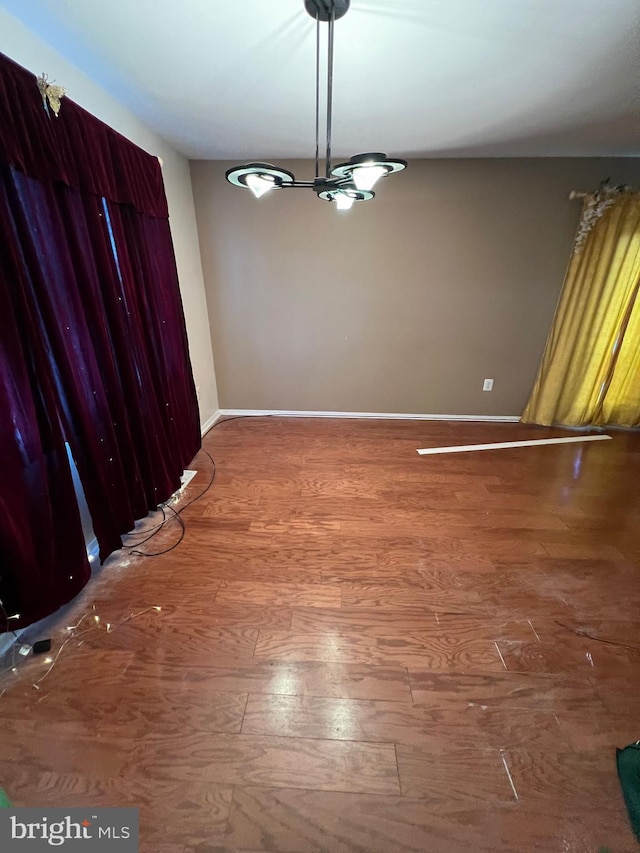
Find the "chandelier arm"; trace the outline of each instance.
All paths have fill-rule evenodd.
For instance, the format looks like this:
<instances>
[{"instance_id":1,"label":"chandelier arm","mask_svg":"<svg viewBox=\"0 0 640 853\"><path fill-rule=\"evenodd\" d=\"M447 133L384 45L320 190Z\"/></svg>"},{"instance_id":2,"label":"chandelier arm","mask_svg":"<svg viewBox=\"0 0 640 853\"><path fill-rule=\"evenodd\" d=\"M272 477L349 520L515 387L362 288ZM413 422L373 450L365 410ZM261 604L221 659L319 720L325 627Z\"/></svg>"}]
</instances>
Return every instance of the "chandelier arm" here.
<instances>
[{"instance_id":1,"label":"chandelier arm","mask_svg":"<svg viewBox=\"0 0 640 853\"><path fill-rule=\"evenodd\" d=\"M320 24L319 9L316 12L316 64L315 87L315 177L319 177L319 114L320 106L319 102L320 96Z\"/></svg>"},{"instance_id":2,"label":"chandelier arm","mask_svg":"<svg viewBox=\"0 0 640 853\"><path fill-rule=\"evenodd\" d=\"M295 180L293 181L288 181L284 182L278 187L279 189L296 188L314 188L314 181L299 181Z\"/></svg>"},{"instance_id":3,"label":"chandelier arm","mask_svg":"<svg viewBox=\"0 0 640 853\"><path fill-rule=\"evenodd\" d=\"M332 103L333 81L334 28L335 16L335 0L330 0L331 6L330 14L328 22L328 47L327 70L327 118L326 155L325 159L326 169L326 177L329 178L331 169L331 147L332 125Z\"/></svg>"}]
</instances>

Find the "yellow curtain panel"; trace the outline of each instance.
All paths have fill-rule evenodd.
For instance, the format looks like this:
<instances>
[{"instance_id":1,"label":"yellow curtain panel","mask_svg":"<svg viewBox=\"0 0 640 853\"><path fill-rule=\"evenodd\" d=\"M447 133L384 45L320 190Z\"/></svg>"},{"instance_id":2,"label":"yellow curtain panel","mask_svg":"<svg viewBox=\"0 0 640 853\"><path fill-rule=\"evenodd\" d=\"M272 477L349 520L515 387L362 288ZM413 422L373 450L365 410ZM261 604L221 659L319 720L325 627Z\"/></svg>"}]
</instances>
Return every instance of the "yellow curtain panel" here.
<instances>
[{"instance_id":1,"label":"yellow curtain panel","mask_svg":"<svg viewBox=\"0 0 640 853\"><path fill-rule=\"evenodd\" d=\"M597 425L640 426L640 193L619 194L577 245L571 260L538 375L529 401L522 416L522 421L537 424L574 426Z\"/></svg>"}]
</instances>

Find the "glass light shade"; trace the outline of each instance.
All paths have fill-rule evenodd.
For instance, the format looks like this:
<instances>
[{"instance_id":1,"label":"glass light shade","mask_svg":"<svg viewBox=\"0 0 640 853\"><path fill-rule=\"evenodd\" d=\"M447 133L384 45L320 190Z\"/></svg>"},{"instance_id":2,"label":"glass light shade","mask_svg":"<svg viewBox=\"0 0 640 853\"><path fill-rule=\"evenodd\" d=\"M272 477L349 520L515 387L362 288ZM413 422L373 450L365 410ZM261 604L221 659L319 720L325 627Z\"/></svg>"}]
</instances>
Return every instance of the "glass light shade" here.
<instances>
[{"instance_id":1,"label":"glass light shade","mask_svg":"<svg viewBox=\"0 0 640 853\"><path fill-rule=\"evenodd\" d=\"M387 170L384 166L364 164L353 168L352 175L353 182L358 189L363 190L371 190L375 183L386 174Z\"/></svg>"},{"instance_id":2,"label":"glass light shade","mask_svg":"<svg viewBox=\"0 0 640 853\"><path fill-rule=\"evenodd\" d=\"M275 184L274 179L270 176L266 176L258 174L248 174L245 179L247 185L257 199L270 190L274 188Z\"/></svg>"},{"instance_id":3,"label":"glass light shade","mask_svg":"<svg viewBox=\"0 0 640 853\"><path fill-rule=\"evenodd\" d=\"M349 210L352 206L355 200L353 196L343 192L338 192L334 197L336 202L337 210Z\"/></svg>"}]
</instances>

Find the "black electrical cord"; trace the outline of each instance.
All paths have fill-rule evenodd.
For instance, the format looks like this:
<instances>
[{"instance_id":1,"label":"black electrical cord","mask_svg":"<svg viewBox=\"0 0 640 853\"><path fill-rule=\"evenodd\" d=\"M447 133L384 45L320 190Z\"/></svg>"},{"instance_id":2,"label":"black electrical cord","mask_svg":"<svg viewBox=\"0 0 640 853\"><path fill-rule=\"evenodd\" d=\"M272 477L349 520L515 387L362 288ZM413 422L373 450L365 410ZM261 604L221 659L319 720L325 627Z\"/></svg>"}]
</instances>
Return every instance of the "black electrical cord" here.
<instances>
[{"instance_id":1,"label":"black electrical cord","mask_svg":"<svg viewBox=\"0 0 640 853\"><path fill-rule=\"evenodd\" d=\"M212 465L212 471L208 484L202 491L180 507L177 511L167 504L160 504L159 508L162 512L164 521L151 530L155 531L144 539L131 545L123 545L123 547L135 556L155 557L168 553L179 545L182 541L186 533L186 526L181 516L182 513L192 504L203 497L210 489L215 479L216 473L216 465L212 456L205 450L201 448L201 451L209 457ZM158 552L149 552L139 551L138 548L143 544L154 538L169 522L173 520L173 516L177 519L181 527L180 537L174 544L163 550ZM174 515L167 519L165 509L169 510Z\"/></svg>"},{"instance_id":2,"label":"black electrical cord","mask_svg":"<svg viewBox=\"0 0 640 853\"><path fill-rule=\"evenodd\" d=\"M154 557L168 553L178 547L178 546L183 540L186 533L186 526L179 512L176 512L171 506L166 506L166 509L170 510L180 525L181 529L180 535L177 541L167 548L157 552L146 552L138 551L134 549L130 549L130 553L135 556Z\"/></svg>"},{"instance_id":3,"label":"black electrical cord","mask_svg":"<svg viewBox=\"0 0 640 853\"><path fill-rule=\"evenodd\" d=\"M217 421L208 431L209 432L213 429L218 427L228 422L239 419L252 419L256 417L274 417L274 415L269 414L265 415L256 416L248 415L242 415L230 416L226 417L222 420Z\"/></svg>"},{"instance_id":4,"label":"black electrical cord","mask_svg":"<svg viewBox=\"0 0 640 853\"><path fill-rule=\"evenodd\" d=\"M138 531L133 531L126 535L131 536L150 534L152 534L132 545L123 545L123 549L129 549L137 547L150 540L156 534L151 531L158 531L164 527L167 521L166 514L164 510L165 504L158 504L158 510L162 512L163 521L153 527Z\"/></svg>"},{"instance_id":5,"label":"black electrical cord","mask_svg":"<svg viewBox=\"0 0 640 853\"><path fill-rule=\"evenodd\" d=\"M206 487L197 495L184 504L176 511L166 503L158 505L163 515L163 521L154 527L139 531L134 531L130 536L150 534L143 539L131 545L123 545L124 549L128 550L132 555L150 557L160 556L171 551L181 543L186 533L186 526L181 516L182 512L205 495L212 486L216 476L216 465L215 461L209 452L201 447L200 452L206 454L211 462L212 470L210 479ZM150 553L136 550L143 544L154 538L174 518L167 518L164 509L169 509L181 525L180 539L168 548L158 552ZM218 427L227 422L239 419L246 419L254 416L240 415L226 417L216 422L210 429ZM259 417L274 417L274 415L265 415Z\"/></svg>"}]
</instances>

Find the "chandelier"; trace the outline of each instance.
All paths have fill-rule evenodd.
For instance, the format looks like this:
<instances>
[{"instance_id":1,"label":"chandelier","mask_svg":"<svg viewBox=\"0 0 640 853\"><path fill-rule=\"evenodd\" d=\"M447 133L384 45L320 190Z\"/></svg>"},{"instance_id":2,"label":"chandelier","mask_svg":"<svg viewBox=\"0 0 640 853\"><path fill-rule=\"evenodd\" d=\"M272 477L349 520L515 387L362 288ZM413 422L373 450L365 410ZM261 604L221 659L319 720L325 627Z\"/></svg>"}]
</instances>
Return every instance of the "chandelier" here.
<instances>
[{"instance_id":1,"label":"chandelier","mask_svg":"<svg viewBox=\"0 0 640 853\"><path fill-rule=\"evenodd\" d=\"M332 167L331 152L333 78L334 23L348 11L351 0L304 0L305 9L316 22L316 96L315 123L316 135L315 158L315 176L313 181L296 180L293 173L281 167L267 163L255 162L233 167L226 172L226 179L234 185L251 190L256 199L275 189L298 188L311 188L320 199L336 203L338 209L347 210L357 201L366 201L374 198L373 186L382 178L406 168L407 162L401 159L392 159L381 153L367 153L355 155L347 162ZM319 168L320 136L320 59L321 23L327 23L326 116L325 175L321 177Z\"/></svg>"}]
</instances>

